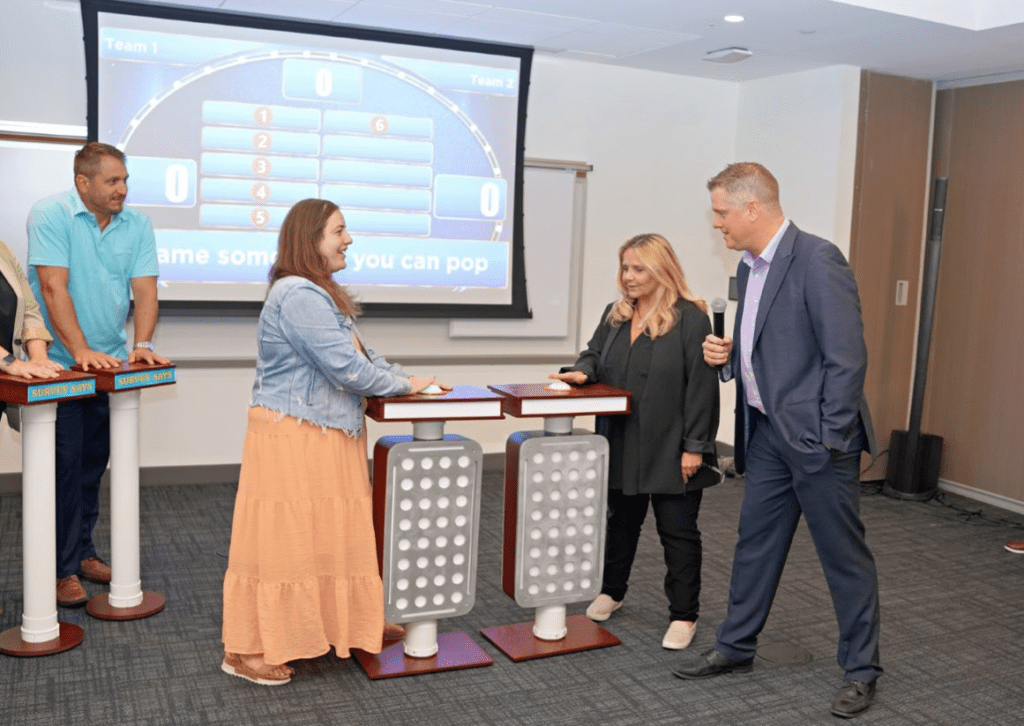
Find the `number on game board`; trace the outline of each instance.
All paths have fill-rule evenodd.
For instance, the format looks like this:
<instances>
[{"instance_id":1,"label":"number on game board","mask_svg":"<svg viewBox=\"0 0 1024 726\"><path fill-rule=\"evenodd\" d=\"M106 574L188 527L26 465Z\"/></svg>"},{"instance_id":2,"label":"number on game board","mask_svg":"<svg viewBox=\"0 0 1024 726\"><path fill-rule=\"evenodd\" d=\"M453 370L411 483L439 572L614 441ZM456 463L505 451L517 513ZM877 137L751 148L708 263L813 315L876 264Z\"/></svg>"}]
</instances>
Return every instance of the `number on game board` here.
<instances>
[{"instance_id":1,"label":"number on game board","mask_svg":"<svg viewBox=\"0 0 1024 726\"><path fill-rule=\"evenodd\" d=\"M488 182L481 185L480 192L480 211L483 216L489 218L494 217L500 212L501 194L498 185L492 182Z\"/></svg>"},{"instance_id":2,"label":"number on game board","mask_svg":"<svg viewBox=\"0 0 1024 726\"><path fill-rule=\"evenodd\" d=\"M271 163L266 158L258 157L252 161L252 169L255 174L260 177L266 176L271 171Z\"/></svg>"},{"instance_id":3,"label":"number on game board","mask_svg":"<svg viewBox=\"0 0 1024 726\"><path fill-rule=\"evenodd\" d=\"M164 196L168 202L176 204L184 202L188 198L190 191L190 175L189 170L184 164L170 164L166 167L165 174Z\"/></svg>"},{"instance_id":4,"label":"number on game board","mask_svg":"<svg viewBox=\"0 0 1024 726\"><path fill-rule=\"evenodd\" d=\"M264 131L260 131L253 135L252 143L255 149L263 151L267 150L271 147L273 140L271 134Z\"/></svg>"},{"instance_id":5,"label":"number on game board","mask_svg":"<svg viewBox=\"0 0 1024 726\"><path fill-rule=\"evenodd\" d=\"M254 226L260 228L264 227L270 220L270 214L266 209L258 208L252 211L250 218Z\"/></svg>"},{"instance_id":6,"label":"number on game board","mask_svg":"<svg viewBox=\"0 0 1024 726\"><path fill-rule=\"evenodd\" d=\"M327 97L331 95L333 88L333 77L329 68L321 68L316 72L315 81L315 92L322 97Z\"/></svg>"},{"instance_id":7,"label":"number on game board","mask_svg":"<svg viewBox=\"0 0 1024 726\"><path fill-rule=\"evenodd\" d=\"M253 113L253 118L256 123L261 126L265 126L269 124L273 121L273 112L268 106L258 106Z\"/></svg>"},{"instance_id":8,"label":"number on game board","mask_svg":"<svg viewBox=\"0 0 1024 726\"><path fill-rule=\"evenodd\" d=\"M269 185L263 182L256 182L251 189L251 195L256 202L264 202L270 197L270 189Z\"/></svg>"}]
</instances>

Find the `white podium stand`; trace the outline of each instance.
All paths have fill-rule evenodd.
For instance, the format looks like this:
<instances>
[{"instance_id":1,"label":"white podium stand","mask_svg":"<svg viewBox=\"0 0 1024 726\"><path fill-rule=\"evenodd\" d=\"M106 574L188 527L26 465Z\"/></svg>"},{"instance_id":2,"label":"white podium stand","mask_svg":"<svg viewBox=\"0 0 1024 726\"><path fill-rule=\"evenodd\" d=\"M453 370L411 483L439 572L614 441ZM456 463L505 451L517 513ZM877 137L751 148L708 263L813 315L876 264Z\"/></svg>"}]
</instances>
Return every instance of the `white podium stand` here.
<instances>
[{"instance_id":1,"label":"white podium stand","mask_svg":"<svg viewBox=\"0 0 1024 726\"><path fill-rule=\"evenodd\" d=\"M378 421L412 421L414 435L383 437L375 443L373 458L373 492L374 526L384 591L386 620L406 624L405 642L384 647L380 654L352 651L369 678L378 679L492 665L494 661L464 633L437 633L438 619L469 613L475 601L476 571L482 465L482 450L478 443L457 435L443 435L445 421L503 419L501 396L477 387L459 386L443 394L368 399L366 416Z\"/></svg>"},{"instance_id":2,"label":"white podium stand","mask_svg":"<svg viewBox=\"0 0 1024 726\"><path fill-rule=\"evenodd\" d=\"M139 520L139 409L141 389L173 384L176 378L174 365L123 364L120 368L93 370L98 390L108 392L110 404L111 486L111 564L112 574L109 593L96 594L87 604L86 609L91 616L105 620L133 620L148 617L161 611L165 605L165 598L157 593L143 590L141 586Z\"/></svg>"},{"instance_id":3,"label":"white podium stand","mask_svg":"<svg viewBox=\"0 0 1024 726\"><path fill-rule=\"evenodd\" d=\"M68 650L82 643L84 632L79 626L58 621L56 606L55 441L56 402L93 396L97 390L93 375L66 371L58 379L30 380L0 374L0 399L12 404L21 404L22 425L23 573L23 608L22 627L0 632L0 653L13 656L29 656L50 655Z\"/></svg>"},{"instance_id":4,"label":"white podium stand","mask_svg":"<svg viewBox=\"0 0 1024 726\"><path fill-rule=\"evenodd\" d=\"M583 615L566 618L566 604L591 600L600 593L604 554L608 445L604 437L573 427L573 416L626 414L630 412L630 392L598 384L555 390L544 384L511 384L488 386L505 396L503 408L506 414L517 417L543 417L544 430L512 433L506 445L505 501L502 570L502 589L521 606L535 608L535 621L483 629L482 634L515 662L621 644L619 639Z\"/></svg>"}]
</instances>

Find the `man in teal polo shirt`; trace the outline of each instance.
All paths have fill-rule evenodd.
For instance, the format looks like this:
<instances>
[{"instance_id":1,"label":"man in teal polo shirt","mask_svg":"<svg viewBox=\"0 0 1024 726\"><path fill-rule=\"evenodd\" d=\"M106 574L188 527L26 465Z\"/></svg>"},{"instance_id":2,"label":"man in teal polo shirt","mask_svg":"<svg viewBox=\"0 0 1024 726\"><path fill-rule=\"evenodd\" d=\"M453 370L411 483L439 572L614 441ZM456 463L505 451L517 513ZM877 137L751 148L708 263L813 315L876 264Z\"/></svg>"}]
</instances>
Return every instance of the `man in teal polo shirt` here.
<instances>
[{"instance_id":1,"label":"man in teal polo shirt","mask_svg":"<svg viewBox=\"0 0 1024 726\"><path fill-rule=\"evenodd\" d=\"M120 366L122 361L166 364L170 362L153 352L152 339L158 315L157 288L158 265L153 228L146 214L124 207L128 176L123 152L112 146L91 141L76 153L74 163L75 189L41 201L32 208L28 221L30 283L55 341L49 355L66 366L81 365L85 370ZM100 480L110 458L108 394L100 393L93 398L58 403L56 430L57 604L68 607L83 605L89 598L77 575L98 582L110 582L110 567L98 558L91 534L98 516ZM130 292L135 301L133 350L127 353L125 326L129 310Z\"/></svg>"}]
</instances>

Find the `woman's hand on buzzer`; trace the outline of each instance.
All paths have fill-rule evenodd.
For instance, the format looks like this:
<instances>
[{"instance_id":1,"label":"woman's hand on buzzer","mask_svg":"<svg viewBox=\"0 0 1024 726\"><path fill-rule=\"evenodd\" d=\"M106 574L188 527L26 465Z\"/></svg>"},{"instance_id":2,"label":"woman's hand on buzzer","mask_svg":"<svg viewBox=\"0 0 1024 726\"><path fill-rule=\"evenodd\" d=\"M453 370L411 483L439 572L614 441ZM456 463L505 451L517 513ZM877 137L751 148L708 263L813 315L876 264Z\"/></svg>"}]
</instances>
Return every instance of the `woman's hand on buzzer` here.
<instances>
[{"instance_id":1,"label":"woman's hand on buzzer","mask_svg":"<svg viewBox=\"0 0 1024 726\"><path fill-rule=\"evenodd\" d=\"M569 371L564 373L552 373L547 376L550 379L557 380L576 385L581 385L587 382L588 378L587 374L580 371Z\"/></svg>"},{"instance_id":2,"label":"woman's hand on buzzer","mask_svg":"<svg viewBox=\"0 0 1024 726\"><path fill-rule=\"evenodd\" d=\"M419 393L432 384L436 385L444 391L448 391L452 390L452 386L443 382L437 381L435 377L412 376L408 377L412 385L411 393Z\"/></svg>"},{"instance_id":3,"label":"woman's hand on buzzer","mask_svg":"<svg viewBox=\"0 0 1024 726\"><path fill-rule=\"evenodd\" d=\"M411 393L419 393L428 386L436 382L435 381L434 377L413 376L409 376L409 380L412 386Z\"/></svg>"},{"instance_id":4,"label":"woman's hand on buzzer","mask_svg":"<svg viewBox=\"0 0 1024 726\"><path fill-rule=\"evenodd\" d=\"M47 359L44 361L31 361L17 360L9 365L4 371L5 373L27 379L52 379L58 377L59 371L64 370L63 366L57 362Z\"/></svg>"},{"instance_id":5,"label":"woman's hand on buzzer","mask_svg":"<svg viewBox=\"0 0 1024 726\"><path fill-rule=\"evenodd\" d=\"M688 482L688 479L695 474L702 464L702 457L700 453L684 452L681 457L681 472L684 482Z\"/></svg>"}]
</instances>

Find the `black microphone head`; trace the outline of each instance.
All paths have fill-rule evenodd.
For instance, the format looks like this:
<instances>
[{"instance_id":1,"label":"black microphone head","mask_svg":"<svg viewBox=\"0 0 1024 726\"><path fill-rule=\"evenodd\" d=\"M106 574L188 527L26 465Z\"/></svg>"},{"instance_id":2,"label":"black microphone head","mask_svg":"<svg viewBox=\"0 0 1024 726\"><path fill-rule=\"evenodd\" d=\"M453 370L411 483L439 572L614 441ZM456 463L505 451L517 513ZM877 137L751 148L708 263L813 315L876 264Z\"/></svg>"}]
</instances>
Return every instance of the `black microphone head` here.
<instances>
[{"instance_id":1,"label":"black microphone head","mask_svg":"<svg viewBox=\"0 0 1024 726\"><path fill-rule=\"evenodd\" d=\"M710 306L713 313L725 313L727 306L727 302L721 298L716 298L711 301Z\"/></svg>"}]
</instances>

